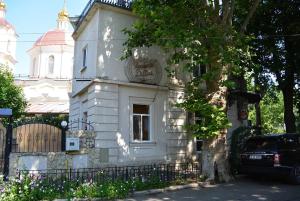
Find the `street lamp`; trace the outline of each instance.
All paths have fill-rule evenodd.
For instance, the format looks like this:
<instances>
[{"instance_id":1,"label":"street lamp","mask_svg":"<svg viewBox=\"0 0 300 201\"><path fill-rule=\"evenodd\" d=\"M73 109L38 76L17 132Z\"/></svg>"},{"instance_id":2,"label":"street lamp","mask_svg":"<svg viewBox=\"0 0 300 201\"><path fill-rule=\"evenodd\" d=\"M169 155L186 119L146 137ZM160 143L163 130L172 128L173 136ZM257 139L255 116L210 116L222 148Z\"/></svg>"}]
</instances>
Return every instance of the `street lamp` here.
<instances>
[{"instance_id":1,"label":"street lamp","mask_svg":"<svg viewBox=\"0 0 300 201\"><path fill-rule=\"evenodd\" d=\"M61 122L62 129L63 127L65 129L66 128L68 124L67 121L66 122L65 120Z\"/></svg>"},{"instance_id":2,"label":"street lamp","mask_svg":"<svg viewBox=\"0 0 300 201\"><path fill-rule=\"evenodd\" d=\"M62 129L61 140L61 144L62 142L61 146L61 150L64 151L65 151L66 147L66 130L68 125L67 120L66 122L65 120L61 122Z\"/></svg>"}]
</instances>

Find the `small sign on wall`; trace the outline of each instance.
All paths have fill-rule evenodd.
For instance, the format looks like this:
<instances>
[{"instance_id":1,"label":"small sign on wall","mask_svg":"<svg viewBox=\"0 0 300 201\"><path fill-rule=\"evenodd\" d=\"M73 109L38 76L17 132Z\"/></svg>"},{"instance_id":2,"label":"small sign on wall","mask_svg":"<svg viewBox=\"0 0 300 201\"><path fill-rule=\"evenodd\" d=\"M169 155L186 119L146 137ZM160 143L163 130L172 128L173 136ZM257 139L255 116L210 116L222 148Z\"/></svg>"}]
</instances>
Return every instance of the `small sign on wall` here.
<instances>
[{"instance_id":1,"label":"small sign on wall","mask_svg":"<svg viewBox=\"0 0 300 201\"><path fill-rule=\"evenodd\" d=\"M79 138L66 138L66 151L79 151L80 147L79 144Z\"/></svg>"}]
</instances>

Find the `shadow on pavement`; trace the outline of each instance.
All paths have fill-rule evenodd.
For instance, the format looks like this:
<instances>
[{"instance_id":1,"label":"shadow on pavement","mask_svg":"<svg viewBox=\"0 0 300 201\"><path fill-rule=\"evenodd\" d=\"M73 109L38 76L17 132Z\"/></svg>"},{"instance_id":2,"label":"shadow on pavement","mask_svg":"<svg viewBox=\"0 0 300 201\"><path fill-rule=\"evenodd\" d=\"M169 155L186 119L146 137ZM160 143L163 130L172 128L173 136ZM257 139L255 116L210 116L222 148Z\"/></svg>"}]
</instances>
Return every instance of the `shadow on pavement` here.
<instances>
[{"instance_id":1,"label":"shadow on pavement","mask_svg":"<svg viewBox=\"0 0 300 201\"><path fill-rule=\"evenodd\" d=\"M208 185L204 187L200 187L192 189L188 189L176 191L144 196L139 196L127 199L127 201L300 201L300 186L288 184L280 180L260 177L258 178L251 178L242 176L231 182L214 185Z\"/></svg>"}]
</instances>

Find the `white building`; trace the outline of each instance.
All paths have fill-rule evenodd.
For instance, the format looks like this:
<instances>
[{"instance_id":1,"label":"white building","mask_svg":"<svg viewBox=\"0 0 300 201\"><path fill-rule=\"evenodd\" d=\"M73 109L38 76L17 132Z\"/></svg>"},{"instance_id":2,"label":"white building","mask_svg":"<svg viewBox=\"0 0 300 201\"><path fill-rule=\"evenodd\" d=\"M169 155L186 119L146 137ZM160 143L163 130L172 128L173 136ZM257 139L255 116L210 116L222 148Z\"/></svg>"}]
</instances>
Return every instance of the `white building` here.
<instances>
[{"instance_id":1,"label":"white building","mask_svg":"<svg viewBox=\"0 0 300 201\"><path fill-rule=\"evenodd\" d=\"M29 78L16 78L16 83L22 86L24 91L25 96L29 104L26 110L27 113L32 114L59 113L65 114L69 112L69 98L68 94L71 90L71 83L73 62L74 46L74 42L69 29L69 24L70 24L66 7L58 13L57 26L56 28L45 33L35 42L33 46L28 52L30 59Z\"/></svg>"},{"instance_id":2,"label":"white building","mask_svg":"<svg viewBox=\"0 0 300 201\"><path fill-rule=\"evenodd\" d=\"M136 18L129 10L125 1L119 1L115 3L100 3L103 1L94 1L83 13L81 17L75 23L75 30L73 34L75 45L74 63L72 89L70 104L70 120L82 119L85 121L92 122L96 133L95 149L108 150L108 163L137 162L164 161L180 161L194 159L194 142L183 129L186 119L186 112L172 105L183 95L182 88L167 77L165 70L166 63L164 52L158 48L142 49L136 50L133 58L124 61L120 60L123 52L123 44L127 38L121 31L126 27L130 27Z\"/></svg>"},{"instance_id":3,"label":"white building","mask_svg":"<svg viewBox=\"0 0 300 201\"><path fill-rule=\"evenodd\" d=\"M0 44L0 64L3 64L8 66L12 71L13 73L15 66L16 62L16 57L15 53L16 51L16 47L17 35L14 27L5 19L6 9L6 4L1 0L0 1L0 37L1 35Z\"/></svg>"}]
</instances>

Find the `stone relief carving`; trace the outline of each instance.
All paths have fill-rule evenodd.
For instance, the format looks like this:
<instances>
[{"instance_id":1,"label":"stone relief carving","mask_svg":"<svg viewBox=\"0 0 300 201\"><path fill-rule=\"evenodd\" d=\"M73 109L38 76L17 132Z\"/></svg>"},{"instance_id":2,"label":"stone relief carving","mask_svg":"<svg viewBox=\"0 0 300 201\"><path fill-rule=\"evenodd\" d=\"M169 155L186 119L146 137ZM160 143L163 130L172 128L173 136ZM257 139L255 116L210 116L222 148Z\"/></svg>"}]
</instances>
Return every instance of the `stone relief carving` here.
<instances>
[{"instance_id":1,"label":"stone relief carving","mask_svg":"<svg viewBox=\"0 0 300 201\"><path fill-rule=\"evenodd\" d=\"M132 82L150 84L159 84L161 80L162 76L162 71L161 67L159 63L156 59L142 58L135 58L131 57L128 61L127 65L125 67L125 73L129 81Z\"/></svg>"}]
</instances>

